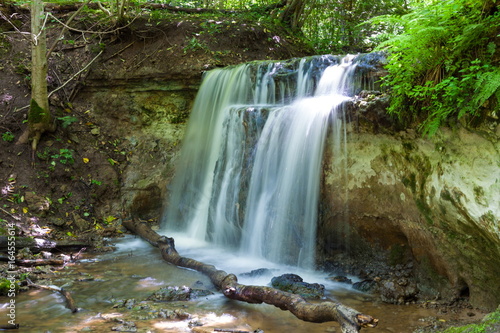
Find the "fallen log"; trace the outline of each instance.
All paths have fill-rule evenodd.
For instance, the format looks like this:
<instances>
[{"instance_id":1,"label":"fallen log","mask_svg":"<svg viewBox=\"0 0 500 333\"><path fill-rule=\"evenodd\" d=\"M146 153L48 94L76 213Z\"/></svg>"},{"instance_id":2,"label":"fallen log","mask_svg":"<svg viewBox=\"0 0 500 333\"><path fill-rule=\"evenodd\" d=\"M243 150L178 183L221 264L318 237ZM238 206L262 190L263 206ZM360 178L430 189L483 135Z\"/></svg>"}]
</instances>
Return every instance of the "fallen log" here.
<instances>
[{"instance_id":1,"label":"fallen log","mask_svg":"<svg viewBox=\"0 0 500 333\"><path fill-rule=\"evenodd\" d=\"M288 310L299 319L310 322L320 323L324 322L335 321L339 323L343 333L353 333L358 332L365 327L377 327L378 320L369 315L363 314L338 302L326 301L319 303L310 303L299 295L264 286L250 286L239 284L236 276L217 269L213 266L188 258L180 256L175 248L174 239L159 235L144 222L131 220L122 222L126 228L159 249L164 260L175 265L196 270L208 276L214 285L221 290L226 297L232 299L254 304L266 303L277 307L283 310Z\"/></svg>"}]
</instances>

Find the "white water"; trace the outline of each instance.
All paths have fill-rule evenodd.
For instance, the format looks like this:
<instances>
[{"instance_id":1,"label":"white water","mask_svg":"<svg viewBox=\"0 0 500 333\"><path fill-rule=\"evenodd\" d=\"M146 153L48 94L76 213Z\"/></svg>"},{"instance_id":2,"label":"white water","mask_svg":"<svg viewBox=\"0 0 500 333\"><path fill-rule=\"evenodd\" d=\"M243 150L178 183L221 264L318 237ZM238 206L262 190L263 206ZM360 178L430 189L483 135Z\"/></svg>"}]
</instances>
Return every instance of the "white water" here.
<instances>
[{"instance_id":1,"label":"white water","mask_svg":"<svg viewBox=\"0 0 500 333\"><path fill-rule=\"evenodd\" d=\"M351 56L340 60L326 56L299 60L294 64L269 63L242 65L234 68L213 70L205 77L195 102L181 152L177 173L170 188L169 204L163 222L167 233L180 231L199 241L206 240L217 246L240 250L240 257L264 258L273 262L308 268L314 267L317 212L322 159L327 132L332 130L335 141L343 139L341 105L348 97L350 77L354 68ZM334 142L334 146L341 147L342 143Z\"/></svg>"}]
</instances>

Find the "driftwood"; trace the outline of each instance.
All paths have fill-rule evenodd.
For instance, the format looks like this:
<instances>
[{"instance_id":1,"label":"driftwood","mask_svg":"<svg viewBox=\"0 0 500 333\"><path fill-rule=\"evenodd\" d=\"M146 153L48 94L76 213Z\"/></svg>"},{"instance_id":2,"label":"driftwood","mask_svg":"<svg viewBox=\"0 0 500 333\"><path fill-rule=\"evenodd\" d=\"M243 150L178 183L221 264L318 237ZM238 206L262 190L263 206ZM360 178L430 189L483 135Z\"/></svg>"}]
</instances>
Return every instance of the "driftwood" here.
<instances>
[{"instance_id":1,"label":"driftwood","mask_svg":"<svg viewBox=\"0 0 500 333\"><path fill-rule=\"evenodd\" d=\"M159 248L164 260L175 265L196 270L208 276L214 285L222 291L225 296L231 299L257 304L264 303L273 305L283 310L288 310L299 319L310 322L320 323L324 322L335 321L339 323L343 333L350 333L359 332L362 327L376 327L378 320L337 302L328 301L312 304L299 295L264 286L250 286L239 284L236 276L217 269L213 266L188 258L180 256L174 245L174 239L159 235L149 227L146 223L137 221L124 221L123 224L126 228L147 241L152 245Z\"/></svg>"},{"instance_id":2,"label":"driftwood","mask_svg":"<svg viewBox=\"0 0 500 333\"><path fill-rule=\"evenodd\" d=\"M18 324L9 325L11 324L7 325L0 325L0 330L6 330L19 329L20 325Z\"/></svg>"},{"instance_id":3,"label":"driftwood","mask_svg":"<svg viewBox=\"0 0 500 333\"><path fill-rule=\"evenodd\" d=\"M53 286L40 285L30 282L29 285L31 287L53 291L59 292L66 300L66 304L67 308L71 310L72 313L77 313L78 309L74 300L69 291L59 287Z\"/></svg>"},{"instance_id":4,"label":"driftwood","mask_svg":"<svg viewBox=\"0 0 500 333\"><path fill-rule=\"evenodd\" d=\"M251 333L250 331L246 331L234 329L216 328L215 327L214 332L218 332L233 333ZM255 330L254 332L256 332Z\"/></svg>"},{"instance_id":5,"label":"driftwood","mask_svg":"<svg viewBox=\"0 0 500 333\"><path fill-rule=\"evenodd\" d=\"M61 266L69 262L61 259L15 259L15 264L18 266L25 266L29 267L36 266L50 265L57 266ZM10 257L0 256L0 261L6 262L10 261Z\"/></svg>"},{"instance_id":6,"label":"driftwood","mask_svg":"<svg viewBox=\"0 0 500 333\"><path fill-rule=\"evenodd\" d=\"M54 241L41 238L21 237L15 237L15 247L19 249L20 248L29 248L32 252L36 252L44 250L48 251L55 250L60 250L79 249L87 247L91 247L90 241L72 240L62 240ZM9 246L8 236L0 236L0 251L7 249Z\"/></svg>"}]
</instances>

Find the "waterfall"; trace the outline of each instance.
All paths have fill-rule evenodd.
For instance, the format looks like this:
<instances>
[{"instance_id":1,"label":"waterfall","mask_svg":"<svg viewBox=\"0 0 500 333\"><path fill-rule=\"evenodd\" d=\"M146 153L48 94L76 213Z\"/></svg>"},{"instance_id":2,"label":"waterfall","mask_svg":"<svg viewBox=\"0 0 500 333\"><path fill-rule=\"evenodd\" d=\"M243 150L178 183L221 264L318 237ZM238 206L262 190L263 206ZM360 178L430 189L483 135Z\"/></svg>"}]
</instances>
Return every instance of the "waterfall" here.
<instances>
[{"instance_id":1,"label":"waterfall","mask_svg":"<svg viewBox=\"0 0 500 333\"><path fill-rule=\"evenodd\" d=\"M338 153L344 153L341 142L344 136L342 104L354 94L353 73L356 66L355 57L318 56L279 62L256 62L223 69L216 69L206 73L193 107L173 181L169 186L168 204L162 222L166 232L183 232L195 238L240 251L245 255L265 258L275 262L310 268L314 266L315 241L322 158L327 133L332 133Z\"/></svg>"}]
</instances>

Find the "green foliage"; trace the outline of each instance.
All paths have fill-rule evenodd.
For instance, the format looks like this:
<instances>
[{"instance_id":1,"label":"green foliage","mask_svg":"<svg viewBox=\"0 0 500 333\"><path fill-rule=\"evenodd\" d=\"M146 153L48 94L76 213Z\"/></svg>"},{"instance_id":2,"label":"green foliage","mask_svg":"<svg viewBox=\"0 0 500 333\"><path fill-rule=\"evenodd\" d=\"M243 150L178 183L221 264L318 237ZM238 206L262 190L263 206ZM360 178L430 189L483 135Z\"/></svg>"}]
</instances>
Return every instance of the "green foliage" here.
<instances>
[{"instance_id":1,"label":"green foliage","mask_svg":"<svg viewBox=\"0 0 500 333\"><path fill-rule=\"evenodd\" d=\"M331 53L364 52L371 51L377 44L381 31L385 31L386 27L382 25L374 25L364 24L365 21L376 16L390 14L399 15L407 12L406 1L402 0L373 1L367 0L336 1L324 0L310 0L306 2L306 7L305 11L310 14L304 18L303 31L314 47L319 53ZM376 39L372 36L378 36Z\"/></svg>"},{"instance_id":2,"label":"green foliage","mask_svg":"<svg viewBox=\"0 0 500 333\"><path fill-rule=\"evenodd\" d=\"M17 282L18 281L12 281L5 278L1 278L0 281L0 296L4 296L13 295L17 294L19 290L19 286Z\"/></svg>"},{"instance_id":3,"label":"green foliage","mask_svg":"<svg viewBox=\"0 0 500 333\"><path fill-rule=\"evenodd\" d=\"M57 160L62 164L72 164L74 163L74 159L73 155L74 151L71 149L60 149L58 154L51 155L51 158L55 160Z\"/></svg>"},{"instance_id":4,"label":"green foliage","mask_svg":"<svg viewBox=\"0 0 500 333\"><path fill-rule=\"evenodd\" d=\"M50 120L50 113L39 106L39 104L33 99L31 99L30 105L30 109L28 115L28 120L30 124L44 123Z\"/></svg>"},{"instance_id":5,"label":"green foliage","mask_svg":"<svg viewBox=\"0 0 500 333\"><path fill-rule=\"evenodd\" d=\"M184 54L188 53L190 51L194 52L198 50L207 50L207 46L205 45L201 42L195 37L192 37L190 40L188 37L188 41L187 44L183 49Z\"/></svg>"},{"instance_id":6,"label":"green foliage","mask_svg":"<svg viewBox=\"0 0 500 333\"><path fill-rule=\"evenodd\" d=\"M4 132L2 135L2 140L7 142L11 142L13 141L15 137L14 134L9 131L8 132Z\"/></svg>"},{"instance_id":7,"label":"green foliage","mask_svg":"<svg viewBox=\"0 0 500 333\"><path fill-rule=\"evenodd\" d=\"M66 128L73 123L78 121L78 118L71 116L65 116L56 118L62 122L61 126L64 128Z\"/></svg>"},{"instance_id":8,"label":"green foliage","mask_svg":"<svg viewBox=\"0 0 500 333\"><path fill-rule=\"evenodd\" d=\"M424 134L432 135L449 119L467 116L479 117L486 102L498 103L500 80L500 70L495 64L496 46L493 41L497 34L496 30L500 23L500 13L493 10L493 0L470 1L466 0L449 0L445 1L430 1L414 9L412 13L401 16L389 16L374 18L373 23L399 26L404 32L381 43L378 48L389 52L388 76L384 78L384 85L392 89L392 98L389 112L397 116L405 122L417 121L421 123L421 129Z\"/></svg>"},{"instance_id":9,"label":"green foliage","mask_svg":"<svg viewBox=\"0 0 500 333\"><path fill-rule=\"evenodd\" d=\"M440 333L467 333L498 332L500 328L500 308L484 317L481 323L477 324L470 324L465 326L459 327L452 327L445 330Z\"/></svg>"}]
</instances>

